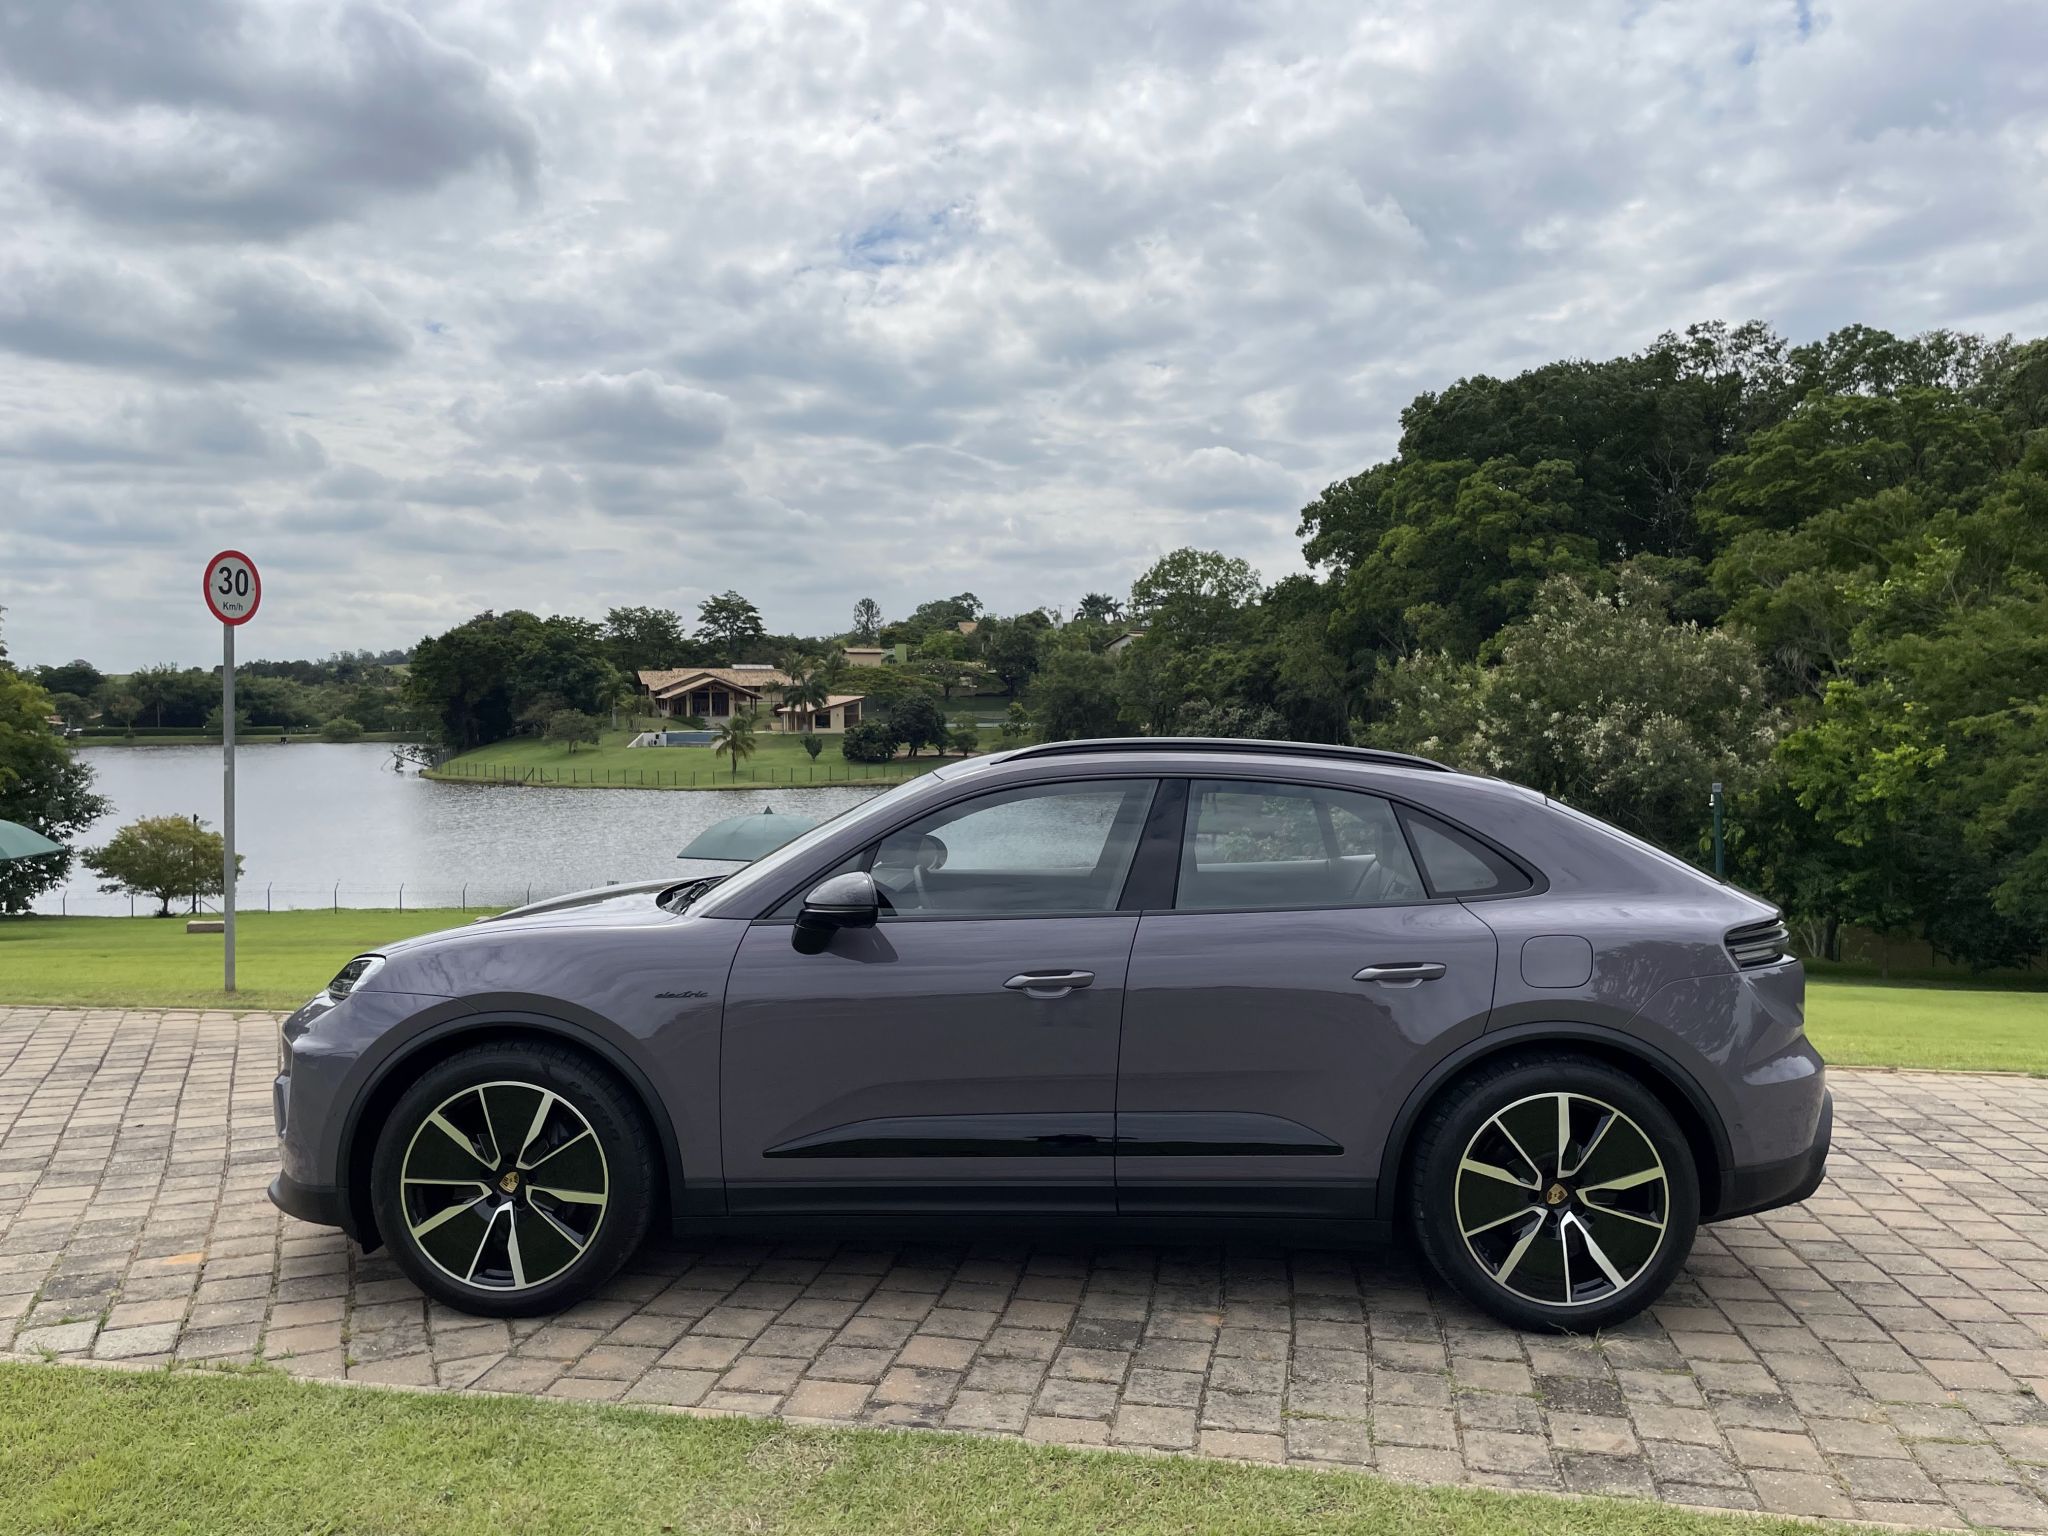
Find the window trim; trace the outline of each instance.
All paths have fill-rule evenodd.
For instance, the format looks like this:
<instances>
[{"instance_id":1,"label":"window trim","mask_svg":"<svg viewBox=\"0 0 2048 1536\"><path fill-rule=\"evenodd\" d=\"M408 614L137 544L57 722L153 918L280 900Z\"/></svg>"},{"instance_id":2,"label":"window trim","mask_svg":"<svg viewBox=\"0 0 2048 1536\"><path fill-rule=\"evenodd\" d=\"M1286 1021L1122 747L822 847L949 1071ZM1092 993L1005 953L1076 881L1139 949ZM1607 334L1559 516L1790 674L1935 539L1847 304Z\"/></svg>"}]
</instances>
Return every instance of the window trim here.
<instances>
[{"instance_id":1,"label":"window trim","mask_svg":"<svg viewBox=\"0 0 2048 1536\"><path fill-rule=\"evenodd\" d=\"M1294 777L1249 764L1231 776L1231 781L1273 783L1319 787L1377 795L1395 805L1398 821L1405 812L1426 815L1491 849L1528 876L1532 884L1517 892L1459 897L1430 897L1422 901L1374 908L1347 905L1285 908L1180 909L1176 906L1179 852L1184 831L1178 824L1166 848L1172 864L1163 904L1121 905L1114 911L1088 915L1198 916L1285 911L1338 911L1401 910L1417 906L1516 900L1545 895L1552 885L1543 869L1452 815L1378 784L1354 785L1336 779ZM1198 778L1215 776L1187 771L1162 772L1155 766L1122 763L1113 767L1104 764L1097 772L1047 776L1026 781L1033 786L1081 781L1096 782L1143 778L1154 782L1153 816L1158 817L1172 785L1179 784L1179 812L1184 822L1189 785ZM776 915L779 909L792 898L808 891L855 852L864 851L866 845L842 854L782 888L772 901L753 902L729 916L746 923L770 926L791 926L796 918ZM873 835L869 842L876 842L930 813L921 809ZM1012 783L990 786L978 794L945 801L946 807L1022 785ZM1155 830L1149 824L1142 834L1132 869L1134 875L1147 856L1148 836ZM1132 878L1127 878L1122 902L1129 903L1134 896L1155 897L1156 889L1134 890ZM969 919L939 919L927 914L929 920L1018 921L1018 915ZM1053 914L1022 915L1021 920L1045 921ZM915 778L907 784L924 782Z\"/></svg>"}]
</instances>

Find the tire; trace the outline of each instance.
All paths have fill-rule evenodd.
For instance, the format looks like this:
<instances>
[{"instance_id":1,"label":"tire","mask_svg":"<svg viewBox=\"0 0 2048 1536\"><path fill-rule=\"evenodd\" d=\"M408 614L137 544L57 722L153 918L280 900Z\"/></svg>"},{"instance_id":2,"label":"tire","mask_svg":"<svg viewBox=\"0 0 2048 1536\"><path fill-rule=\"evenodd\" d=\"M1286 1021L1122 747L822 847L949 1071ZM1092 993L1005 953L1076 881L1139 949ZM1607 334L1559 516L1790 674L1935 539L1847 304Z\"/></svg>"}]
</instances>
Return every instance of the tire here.
<instances>
[{"instance_id":1,"label":"tire","mask_svg":"<svg viewBox=\"0 0 2048 1536\"><path fill-rule=\"evenodd\" d=\"M552 1045L506 1042L469 1048L427 1070L398 1100L380 1131L371 1168L371 1201L377 1225L398 1265L430 1296L464 1312L490 1316L527 1316L555 1311L590 1294L619 1268L644 1239L658 1185L653 1138L633 1097L607 1072L577 1051Z\"/></svg>"},{"instance_id":2,"label":"tire","mask_svg":"<svg viewBox=\"0 0 2048 1536\"><path fill-rule=\"evenodd\" d=\"M1618 1323L1656 1302L1685 1263L1698 1226L1700 1198L1696 1164L1687 1138L1671 1113L1635 1076L1589 1057L1560 1053L1522 1057L1474 1071L1434 1103L1419 1129L1407 1184L1409 1220L1431 1265L1444 1280L1481 1309L1519 1329L1589 1332Z\"/></svg>"}]
</instances>

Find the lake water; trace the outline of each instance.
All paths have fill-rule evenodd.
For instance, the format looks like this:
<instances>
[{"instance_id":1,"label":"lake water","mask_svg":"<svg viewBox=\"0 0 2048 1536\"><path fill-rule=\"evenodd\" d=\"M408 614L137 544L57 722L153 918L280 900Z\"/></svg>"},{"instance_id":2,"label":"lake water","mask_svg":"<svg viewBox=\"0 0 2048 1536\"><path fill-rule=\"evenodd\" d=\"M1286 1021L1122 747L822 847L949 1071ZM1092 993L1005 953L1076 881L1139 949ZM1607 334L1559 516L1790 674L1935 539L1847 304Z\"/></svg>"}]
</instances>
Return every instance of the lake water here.
<instances>
[{"instance_id":1,"label":"lake water","mask_svg":"<svg viewBox=\"0 0 2048 1536\"><path fill-rule=\"evenodd\" d=\"M237 845L244 858L238 905L244 910L340 905L389 907L404 906L500 906L589 886L731 869L731 865L678 861L677 852L704 826L735 814L772 809L824 818L860 803L876 791L846 786L704 792L500 787L439 783L394 771L388 745L303 744L246 746L237 753ZM217 831L221 820L221 753L217 747L89 747L78 755L95 769L95 786L114 806L75 846L97 847L139 815L198 815ZM128 897L100 895L93 872L75 867L67 884L36 903L43 912L126 913Z\"/></svg>"}]
</instances>

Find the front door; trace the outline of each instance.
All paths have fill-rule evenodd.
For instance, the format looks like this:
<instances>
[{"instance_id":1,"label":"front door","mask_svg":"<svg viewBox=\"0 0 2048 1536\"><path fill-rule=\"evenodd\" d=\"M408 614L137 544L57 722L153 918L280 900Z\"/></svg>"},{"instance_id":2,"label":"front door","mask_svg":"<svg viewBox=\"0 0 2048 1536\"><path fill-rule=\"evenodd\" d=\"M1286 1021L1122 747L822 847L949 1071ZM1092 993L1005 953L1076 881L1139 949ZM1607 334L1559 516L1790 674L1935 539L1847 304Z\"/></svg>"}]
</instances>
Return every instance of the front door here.
<instances>
[{"instance_id":1,"label":"front door","mask_svg":"<svg viewBox=\"0 0 2048 1536\"><path fill-rule=\"evenodd\" d=\"M723 1142L729 1209L737 1212L1106 1211L1114 1209L1112 1157L1119 1029L1137 913L1120 908L1155 786L1151 779L1107 779L1028 786L956 803L887 834L840 867L869 869L885 904L874 929L840 931L820 955L794 951L788 914L755 922L741 944L728 987L722 1046Z\"/></svg>"},{"instance_id":2,"label":"front door","mask_svg":"<svg viewBox=\"0 0 2048 1536\"><path fill-rule=\"evenodd\" d=\"M1127 983L1119 1097L1117 1179L1121 1211L1364 1218L1370 1216L1383 1145L1395 1115L1424 1062L1484 1028L1492 997L1496 947L1492 932L1457 901L1428 898L1391 803L1377 796L1317 786L1251 781L1195 781L1190 787L1173 909L1143 916Z\"/></svg>"}]
</instances>

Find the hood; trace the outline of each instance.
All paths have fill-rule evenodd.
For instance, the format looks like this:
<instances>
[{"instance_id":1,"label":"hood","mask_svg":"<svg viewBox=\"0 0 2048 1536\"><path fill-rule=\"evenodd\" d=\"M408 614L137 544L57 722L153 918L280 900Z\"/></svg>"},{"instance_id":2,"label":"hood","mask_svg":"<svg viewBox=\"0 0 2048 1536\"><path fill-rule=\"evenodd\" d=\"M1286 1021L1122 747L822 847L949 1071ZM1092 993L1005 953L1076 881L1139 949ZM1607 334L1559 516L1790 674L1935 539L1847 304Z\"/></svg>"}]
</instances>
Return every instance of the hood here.
<instances>
[{"instance_id":1,"label":"hood","mask_svg":"<svg viewBox=\"0 0 2048 1536\"><path fill-rule=\"evenodd\" d=\"M666 921L675 915L659 905L659 898L668 891L693 884L706 877L694 877L609 885L548 898L476 920L471 926L615 926Z\"/></svg>"},{"instance_id":2,"label":"hood","mask_svg":"<svg viewBox=\"0 0 2048 1536\"><path fill-rule=\"evenodd\" d=\"M677 921L677 915L659 906L658 899L662 893L691 881L666 880L601 887L541 900L500 914L479 918L468 924L377 947L376 952L392 958L479 934L478 929L499 935L511 932L582 926L612 928L656 925Z\"/></svg>"}]
</instances>

